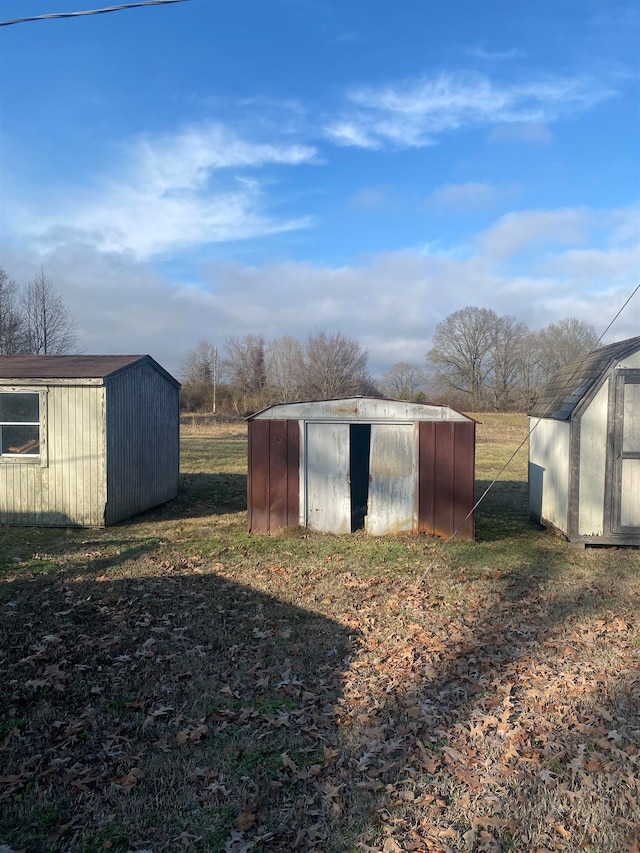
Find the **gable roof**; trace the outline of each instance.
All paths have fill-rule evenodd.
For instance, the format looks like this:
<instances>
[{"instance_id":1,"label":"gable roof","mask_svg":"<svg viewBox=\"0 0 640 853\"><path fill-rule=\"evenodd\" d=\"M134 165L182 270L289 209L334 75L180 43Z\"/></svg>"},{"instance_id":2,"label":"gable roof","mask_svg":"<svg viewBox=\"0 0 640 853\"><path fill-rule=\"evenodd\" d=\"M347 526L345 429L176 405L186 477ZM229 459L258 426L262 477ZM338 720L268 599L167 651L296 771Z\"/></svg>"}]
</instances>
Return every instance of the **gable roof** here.
<instances>
[{"instance_id":1,"label":"gable roof","mask_svg":"<svg viewBox=\"0 0 640 853\"><path fill-rule=\"evenodd\" d=\"M92 379L109 377L139 362L146 361L150 363L177 385L180 384L152 358L147 355L18 355L14 356L0 356L0 379Z\"/></svg>"},{"instance_id":2,"label":"gable roof","mask_svg":"<svg viewBox=\"0 0 640 853\"><path fill-rule=\"evenodd\" d=\"M283 403L275 404L251 416L246 420L285 419L324 420L345 422L360 421L402 421L437 420L474 421L470 417L448 407L438 404L401 401L383 398L360 396L353 397Z\"/></svg>"},{"instance_id":3,"label":"gable roof","mask_svg":"<svg viewBox=\"0 0 640 853\"><path fill-rule=\"evenodd\" d=\"M559 420L570 420L576 408L594 386L599 385L613 365L640 349L640 336L638 336L601 347L563 367L543 390L529 414L533 417L549 418Z\"/></svg>"}]
</instances>

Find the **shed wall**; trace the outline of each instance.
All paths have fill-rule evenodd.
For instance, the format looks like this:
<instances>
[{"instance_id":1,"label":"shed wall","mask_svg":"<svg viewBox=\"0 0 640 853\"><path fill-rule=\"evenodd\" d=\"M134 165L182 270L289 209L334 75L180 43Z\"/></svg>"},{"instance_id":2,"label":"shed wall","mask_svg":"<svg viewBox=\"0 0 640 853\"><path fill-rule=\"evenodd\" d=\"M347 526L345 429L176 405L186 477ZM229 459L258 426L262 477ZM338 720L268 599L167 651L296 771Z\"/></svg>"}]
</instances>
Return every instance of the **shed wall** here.
<instances>
[{"instance_id":1,"label":"shed wall","mask_svg":"<svg viewBox=\"0 0 640 853\"><path fill-rule=\"evenodd\" d=\"M172 499L177 496L179 488L179 389L148 362L142 362L106 379L106 459L108 488L105 516L107 525L114 523Z\"/></svg>"},{"instance_id":2,"label":"shed wall","mask_svg":"<svg viewBox=\"0 0 640 853\"><path fill-rule=\"evenodd\" d=\"M579 536L598 536L604 534L605 483L607 466L609 379L602 386L580 419L580 440L578 530Z\"/></svg>"},{"instance_id":3,"label":"shed wall","mask_svg":"<svg viewBox=\"0 0 640 853\"><path fill-rule=\"evenodd\" d=\"M640 350L620 361L619 366L623 368L636 369L640 369Z\"/></svg>"},{"instance_id":4,"label":"shed wall","mask_svg":"<svg viewBox=\"0 0 640 853\"><path fill-rule=\"evenodd\" d=\"M459 539L474 539L475 533L473 510L475 499L475 421L450 423L434 421L419 422L418 531L424 533L448 538L456 532Z\"/></svg>"},{"instance_id":5,"label":"shed wall","mask_svg":"<svg viewBox=\"0 0 640 853\"><path fill-rule=\"evenodd\" d=\"M529 505L531 514L536 518L546 520L563 532L567 532L568 527L570 440L570 426L567 422L549 419L530 418L529 477Z\"/></svg>"},{"instance_id":6,"label":"shed wall","mask_svg":"<svg viewBox=\"0 0 640 853\"><path fill-rule=\"evenodd\" d=\"M299 520L299 501L300 427L297 421L271 420L255 420L248 423L248 477L247 481L248 513L248 528L250 532L269 533L281 528L298 526Z\"/></svg>"},{"instance_id":7,"label":"shed wall","mask_svg":"<svg viewBox=\"0 0 640 853\"><path fill-rule=\"evenodd\" d=\"M46 455L39 460L4 460L0 465L0 523L46 526L101 526L104 522L104 505L106 494L104 456L104 390L101 386L78 385L32 386L30 390L45 389L41 415L42 431L41 439Z\"/></svg>"}]
</instances>

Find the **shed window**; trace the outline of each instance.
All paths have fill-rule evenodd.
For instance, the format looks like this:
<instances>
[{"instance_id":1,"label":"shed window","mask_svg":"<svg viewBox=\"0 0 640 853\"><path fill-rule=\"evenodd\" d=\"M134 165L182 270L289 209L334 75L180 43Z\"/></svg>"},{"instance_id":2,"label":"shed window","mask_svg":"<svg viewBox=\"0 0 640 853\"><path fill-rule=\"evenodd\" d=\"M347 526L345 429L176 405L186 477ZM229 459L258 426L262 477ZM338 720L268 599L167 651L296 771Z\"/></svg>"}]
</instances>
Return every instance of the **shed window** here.
<instances>
[{"instance_id":1,"label":"shed window","mask_svg":"<svg viewBox=\"0 0 640 853\"><path fill-rule=\"evenodd\" d=\"M0 456L38 456L40 452L40 394L31 392L1 392L0 397Z\"/></svg>"}]
</instances>

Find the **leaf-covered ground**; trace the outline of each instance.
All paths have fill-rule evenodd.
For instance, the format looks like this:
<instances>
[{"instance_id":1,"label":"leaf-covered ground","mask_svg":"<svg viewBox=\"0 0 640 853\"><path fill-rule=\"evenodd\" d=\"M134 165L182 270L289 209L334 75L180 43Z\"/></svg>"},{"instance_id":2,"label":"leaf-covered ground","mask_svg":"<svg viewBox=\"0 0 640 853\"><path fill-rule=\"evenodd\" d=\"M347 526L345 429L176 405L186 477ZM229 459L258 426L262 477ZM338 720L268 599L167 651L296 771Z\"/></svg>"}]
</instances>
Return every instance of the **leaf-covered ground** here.
<instances>
[{"instance_id":1,"label":"leaf-covered ground","mask_svg":"<svg viewBox=\"0 0 640 853\"><path fill-rule=\"evenodd\" d=\"M184 436L182 495L175 503L106 531L0 529L0 850L51 851L399 851L639 851L640 837L640 553L630 549L575 549L526 521L525 457L516 462L477 514L478 542L442 547L430 538L368 539L360 534L340 538L291 532L270 538L247 536L244 503L246 440L242 431L229 428L215 436ZM492 417L479 427L478 478L482 488L523 435L524 419Z\"/></svg>"}]
</instances>

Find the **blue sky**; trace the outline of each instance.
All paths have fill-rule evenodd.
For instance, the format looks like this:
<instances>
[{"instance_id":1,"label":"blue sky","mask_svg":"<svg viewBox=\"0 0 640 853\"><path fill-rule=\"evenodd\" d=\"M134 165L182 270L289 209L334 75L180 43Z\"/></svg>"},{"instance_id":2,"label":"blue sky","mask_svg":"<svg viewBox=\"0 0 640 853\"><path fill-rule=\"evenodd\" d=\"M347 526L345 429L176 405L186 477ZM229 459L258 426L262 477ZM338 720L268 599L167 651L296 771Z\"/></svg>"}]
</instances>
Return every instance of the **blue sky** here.
<instances>
[{"instance_id":1,"label":"blue sky","mask_svg":"<svg viewBox=\"0 0 640 853\"><path fill-rule=\"evenodd\" d=\"M226 336L261 332L269 339L286 334L302 339L319 328L355 336L368 350L374 375L400 360L422 363L437 323L459 308L474 304L517 316L534 329L571 315L590 322L601 332L640 279L640 3L620 0L535 0L336 0L193 0L76 19L41 21L0 28L0 263L18 281L27 281L42 264L77 319L84 352L148 352L177 375L185 355L202 338L223 347ZM94 8L88 0L1 0L0 19ZM607 342L640 333L640 299L637 295L606 338Z\"/></svg>"}]
</instances>

